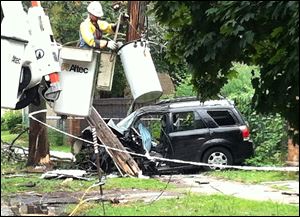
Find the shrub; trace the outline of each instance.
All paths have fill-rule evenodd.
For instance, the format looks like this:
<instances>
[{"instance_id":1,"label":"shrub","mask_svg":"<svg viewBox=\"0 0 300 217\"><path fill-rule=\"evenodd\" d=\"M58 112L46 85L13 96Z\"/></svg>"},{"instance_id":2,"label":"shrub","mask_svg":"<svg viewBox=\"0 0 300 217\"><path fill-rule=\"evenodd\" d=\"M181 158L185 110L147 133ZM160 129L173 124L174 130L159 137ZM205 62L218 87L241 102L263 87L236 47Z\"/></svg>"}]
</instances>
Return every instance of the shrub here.
<instances>
[{"instance_id":1,"label":"shrub","mask_svg":"<svg viewBox=\"0 0 300 217\"><path fill-rule=\"evenodd\" d=\"M221 94L232 100L234 100L236 105L248 122L250 127L251 137L256 147L255 150L255 156L252 158L247 160L247 163L258 166L267 165L282 165L287 152L287 145L286 147L287 135L286 124L283 118L278 114L259 114L251 107L251 102L254 91L251 82L251 71L253 70L255 77L259 72L259 68L254 66L249 66L236 63L232 69L237 71L237 77L229 81L222 89Z\"/></svg>"},{"instance_id":2,"label":"shrub","mask_svg":"<svg viewBox=\"0 0 300 217\"><path fill-rule=\"evenodd\" d=\"M10 132L14 132L15 130L14 128L18 127L18 125L22 125L22 115L21 111L8 111L4 113L4 114L1 118L1 130L9 130Z\"/></svg>"},{"instance_id":3,"label":"shrub","mask_svg":"<svg viewBox=\"0 0 300 217\"><path fill-rule=\"evenodd\" d=\"M7 124L6 126L4 117L1 117L1 131L8 130L7 128Z\"/></svg>"}]
</instances>

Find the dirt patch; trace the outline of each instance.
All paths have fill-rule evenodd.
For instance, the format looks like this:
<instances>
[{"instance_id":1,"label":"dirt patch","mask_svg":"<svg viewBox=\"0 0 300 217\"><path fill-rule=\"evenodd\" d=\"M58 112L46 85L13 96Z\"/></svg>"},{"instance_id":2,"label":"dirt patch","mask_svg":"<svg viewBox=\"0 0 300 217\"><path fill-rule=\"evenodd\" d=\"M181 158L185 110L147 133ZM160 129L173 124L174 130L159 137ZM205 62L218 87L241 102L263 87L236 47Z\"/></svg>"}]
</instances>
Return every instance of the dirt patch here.
<instances>
[{"instance_id":1,"label":"dirt patch","mask_svg":"<svg viewBox=\"0 0 300 217\"><path fill-rule=\"evenodd\" d=\"M15 215L32 214L55 216L65 215L64 210L67 204L77 204L80 202L80 198L83 196L84 192L77 192L73 193L67 192L56 192L44 194L38 194L31 192L23 194L12 195L6 204L3 200L3 205L1 211L1 215L11 216ZM84 198L93 201L102 201L100 200L108 201L112 203L125 203L129 202L142 201L150 203L159 199L174 198L182 197L182 193L166 191L161 192L157 191L134 189L126 190L118 189L113 190L105 190L102 198L99 191L93 191L86 194ZM5 208L4 212L2 209Z\"/></svg>"}]
</instances>

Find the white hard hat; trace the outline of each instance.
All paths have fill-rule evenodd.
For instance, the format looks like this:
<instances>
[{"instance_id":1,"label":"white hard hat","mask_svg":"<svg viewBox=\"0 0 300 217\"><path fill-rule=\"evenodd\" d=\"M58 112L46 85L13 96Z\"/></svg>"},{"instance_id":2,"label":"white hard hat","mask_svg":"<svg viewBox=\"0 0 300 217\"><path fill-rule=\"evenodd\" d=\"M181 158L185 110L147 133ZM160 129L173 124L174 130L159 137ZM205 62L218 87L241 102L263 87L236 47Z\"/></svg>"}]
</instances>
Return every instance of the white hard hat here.
<instances>
[{"instance_id":1,"label":"white hard hat","mask_svg":"<svg viewBox=\"0 0 300 217\"><path fill-rule=\"evenodd\" d=\"M101 4L97 1L94 1L90 3L87 8L87 11L93 15L97 17L102 17L104 15L103 12Z\"/></svg>"}]
</instances>

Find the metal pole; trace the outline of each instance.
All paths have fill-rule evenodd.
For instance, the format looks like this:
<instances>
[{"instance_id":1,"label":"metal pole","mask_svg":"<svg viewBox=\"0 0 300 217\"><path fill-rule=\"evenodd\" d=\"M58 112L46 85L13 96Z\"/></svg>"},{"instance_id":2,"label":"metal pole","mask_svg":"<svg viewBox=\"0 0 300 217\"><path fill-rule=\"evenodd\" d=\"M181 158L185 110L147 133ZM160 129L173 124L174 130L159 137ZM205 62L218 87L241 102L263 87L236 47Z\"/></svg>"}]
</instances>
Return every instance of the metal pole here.
<instances>
[{"instance_id":1,"label":"metal pole","mask_svg":"<svg viewBox=\"0 0 300 217\"><path fill-rule=\"evenodd\" d=\"M100 159L98 146L97 139L96 128L94 127L92 127L93 142L94 146L94 152L96 156L96 161L97 169L99 180L99 187L100 187L99 189L101 197L101 199L104 215L105 217L105 212L103 198L103 192L102 185L104 185L104 182L102 182L102 171L100 167Z\"/></svg>"}]
</instances>

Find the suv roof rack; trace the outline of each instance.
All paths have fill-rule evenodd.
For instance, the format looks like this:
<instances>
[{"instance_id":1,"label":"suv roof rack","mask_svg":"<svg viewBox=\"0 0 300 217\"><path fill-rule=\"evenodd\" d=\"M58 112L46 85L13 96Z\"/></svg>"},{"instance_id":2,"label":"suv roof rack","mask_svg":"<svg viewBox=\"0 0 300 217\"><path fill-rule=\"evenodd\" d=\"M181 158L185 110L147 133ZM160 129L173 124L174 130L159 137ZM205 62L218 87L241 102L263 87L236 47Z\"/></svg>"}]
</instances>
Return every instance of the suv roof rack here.
<instances>
[{"instance_id":1,"label":"suv roof rack","mask_svg":"<svg viewBox=\"0 0 300 217\"><path fill-rule=\"evenodd\" d=\"M221 96L218 97L221 99L215 100L209 100L202 102L197 97L194 96L190 97L178 97L178 98L162 100L156 103L155 105L159 105L168 104L171 106L169 107L181 107L183 102L191 102L186 104L190 106L214 106L218 105L225 106L231 105L234 106L234 101L232 100L226 99L225 97Z\"/></svg>"},{"instance_id":2,"label":"suv roof rack","mask_svg":"<svg viewBox=\"0 0 300 217\"><path fill-rule=\"evenodd\" d=\"M224 100L209 100L204 102L196 101L187 101L171 103L169 105L170 108L189 107L190 106L202 106L206 107L207 106L234 106L234 105L233 101L230 101L226 99L222 99Z\"/></svg>"},{"instance_id":3,"label":"suv roof rack","mask_svg":"<svg viewBox=\"0 0 300 217\"><path fill-rule=\"evenodd\" d=\"M201 102L200 101L197 97L193 96L189 97L179 97L171 99L169 99L161 100L154 104L157 105L168 104L178 102L184 102L193 101L197 101Z\"/></svg>"}]
</instances>

